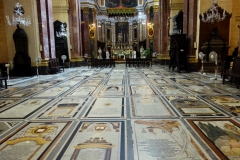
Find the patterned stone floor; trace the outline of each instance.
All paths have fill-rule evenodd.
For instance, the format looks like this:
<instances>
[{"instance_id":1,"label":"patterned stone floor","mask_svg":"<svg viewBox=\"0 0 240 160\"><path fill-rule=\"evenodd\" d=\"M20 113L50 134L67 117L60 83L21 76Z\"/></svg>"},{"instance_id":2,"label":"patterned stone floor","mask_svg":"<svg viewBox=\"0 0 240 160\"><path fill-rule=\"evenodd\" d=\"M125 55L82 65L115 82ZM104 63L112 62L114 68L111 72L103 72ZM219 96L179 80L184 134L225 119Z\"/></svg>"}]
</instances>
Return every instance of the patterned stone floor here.
<instances>
[{"instance_id":1,"label":"patterned stone floor","mask_svg":"<svg viewBox=\"0 0 240 160\"><path fill-rule=\"evenodd\" d=\"M214 81L214 75L208 74L204 75L197 73L183 73L171 72L164 66L153 65L152 67L139 68L129 67L120 64L113 68L89 68L85 67L71 68L59 74L9 80L9 89L0 91L0 160L7 160L45 159L49 160L58 159L70 160L156 160L195 159L227 159L236 160L240 159L240 98L239 100L240 90L228 84L223 85L220 76Z\"/></svg>"}]
</instances>

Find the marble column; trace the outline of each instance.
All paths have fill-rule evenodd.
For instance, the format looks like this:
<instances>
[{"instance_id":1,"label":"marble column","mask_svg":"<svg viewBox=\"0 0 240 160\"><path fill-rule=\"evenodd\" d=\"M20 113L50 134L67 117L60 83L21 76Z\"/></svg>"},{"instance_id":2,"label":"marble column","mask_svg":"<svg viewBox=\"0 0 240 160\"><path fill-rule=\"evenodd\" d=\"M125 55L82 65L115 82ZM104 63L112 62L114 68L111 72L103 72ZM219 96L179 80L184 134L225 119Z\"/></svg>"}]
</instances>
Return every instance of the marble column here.
<instances>
[{"instance_id":1,"label":"marble column","mask_svg":"<svg viewBox=\"0 0 240 160\"><path fill-rule=\"evenodd\" d=\"M52 1L44 0L37 0L38 19L39 25L39 30L40 42L42 45L41 58L45 60L46 59L50 58L54 58L56 57L55 52L55 41L54 36L53 19L52 14L53 16L52 9Z\"/></svg>"},{"instance_id":2,"label":"marble column","mask_svg":"<svg viewBox=\"0 0 240 160\"><path fill-rule=\"evenodd\" d=\"M128 34L129 45L131 45L133 41L132 38L133 37L132 34L133 30L132 29L132 23L129 23L129 36Z\"/></svg>"},{"instance_id":3,"label":"marble column","mask_svg":"<svg viewBox=\"0 0 240 160\"><path fill-rule=\"evenodd\" d=\"M145 29L146 34L147 32L146 41L146 48L143 49L145 49L150 47L149 42L148 29L149 28L148 23L150 23L150 17L149 12L150 14L150 8L147 9L146 17L147 21L146 19L146 25L147 25ZM139 46L138 50L139 50L141 46Z\"/></svg>"},{"instance_id":4,"label":"marble column","mask_svg":"<svg viewBox=\"0 0 240 160\"><path fill-rule=\"evenodd\" d=\"M197 26L197 22L198 14L197 15L198 0L194 0L188 1L190 0L184 0L184 12L183 33L186 34L187 34L189 47L188 50L188 57L193 56L195 57L196 48L194 48L194 44L196 41Z\"/></svg>"},{"instance_id":5,"label":"marble column","mask_svg":"<svg viewBox=\"0 0 240 160\"><path fill-rule=\"evenodd\" d=\"M81 43L82 45L81 36L81 20L81 15L80 0L73 0L69 1L69 9L70 7L69 14L69 24L70 22L69 29L71 34L70 37L70 42L72 47L71 52L71 57L73 58L78 56L82 56L83 54L81 50L82 50Z\"/></svg>"},{"instance_id":6,"label":"marble column","mask_svg":"<svg viewBox=\"0 0 240 160\"><path fill-rule=\"evenodd\" d=\"M112 42L115 49L116 43L116 34L115 27L115 23L111 23L111 28L112 28L111 32L112 36Z\"/></svg>"},{"instance_id":7,"label":"marble column","mask_svg":"<svg viewBox=\"0 0 240 160\"><path fill-rule=\"evenodd\" d=\"M93 8L92 11L93 19L94 29L93 27L95 34L96 35L96 30L97 24L96 26L97 22L97 21L96 17L97 19L96 13L97 15L96 9ZM93 48L94 46L94 53L97 57L98 51L97 44L97 40L96 36L94 38L91 38L91 42L92 40L94 44ZM103 33L104 35L104 31L103 29ZM104 30L104 27L103 28Z\"/></svg>"},{"instance_id":8,"label":"marble column","mask_svg":"<svg viewBox=\"0 0 240 160\"><path fill-rule=\"evenodd\" d=\"M159 30L160 26L159 18L160 20L159 13L159 6L154 5L153 7L154 11L154 17L153 21L154 27L153 25L154 29L153 44L153 51L156 51L156 53L160 53L160 44L159 46L160 42L160 34Z\"/></svg>"},{"instance_id":9,"label":"marble column","mask_svg":"<svg viewBox=\"0 0 240 160\"><path fill-rule=\"evenodd\" d=\"M159 26L160 36L160 41L159 45L160 49L160 54L168 55L168 47L169 43L168 30L168 25L169 9L169 0L162 0L160 1L159 2L159 11L160 17L159 15L160 21L159 20L160 24Z\"/></svg>"},{"instance_id":10,"label":"marble column","mask_svg":"<svg viewBox=\"0 0 240 160\"><path fill-rule=\"evenodd\" d=\"M89 9L88 7L84 7L83 9L82 7L83 13L83 19L84 23L83 24L83 33L82 33L84 38L82 42L84 43L82 43L83 47L83 52L88 54L91 55L93 54L91 53L90 52L90 47L89 43L90 45L89 30Z\"/></svg>"},{"instance_id":11,"label":"marble column","mask_svg":"<svg viewBox=\"0 0 240 160\"><path fill-rule=\"evenodd\" d=\"M139 31L140 29L139 34L139 40L142 41L143 41L143 32L142 21L140 21L139 24Z\"/></svg>"}]
</instances>

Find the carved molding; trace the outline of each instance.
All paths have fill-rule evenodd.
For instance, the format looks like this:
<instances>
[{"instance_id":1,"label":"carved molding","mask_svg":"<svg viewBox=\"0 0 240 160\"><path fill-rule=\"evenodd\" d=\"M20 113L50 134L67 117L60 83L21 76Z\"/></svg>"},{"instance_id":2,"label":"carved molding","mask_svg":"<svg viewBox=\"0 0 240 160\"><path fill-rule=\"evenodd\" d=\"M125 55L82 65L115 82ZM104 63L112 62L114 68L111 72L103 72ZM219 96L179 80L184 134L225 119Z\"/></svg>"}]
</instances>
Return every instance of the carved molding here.
<instances>
[{"instance_id":1,"label":"carved molding","mask_svg":"<svg viewBox=\"0 0 240 160\"><path fill-rule=\"evenodd\" d=\"M83 13L84 14L89 14L89 7L82 7Z\"/></svg>"},{"instance_id":2,"label":"carved molding","mask_svg":"<svg viewBox=\"0 0 240 160\"><path fill-rule=\"evenodd\" d=\"M159 12L159 6L158 5L155 5L153 6L154 12Z\"/></svg>"},{"instance_id":3,"label":"carved molding","mask_svg":"<svg viewBox=\"0 0 240 160\"><path fill-rule=\"evenodd\" d=\"M171 4L170 5L170 9L173 10L184 10L184 4L182 3L173 3Z\"/></svg>"}]
</instances>

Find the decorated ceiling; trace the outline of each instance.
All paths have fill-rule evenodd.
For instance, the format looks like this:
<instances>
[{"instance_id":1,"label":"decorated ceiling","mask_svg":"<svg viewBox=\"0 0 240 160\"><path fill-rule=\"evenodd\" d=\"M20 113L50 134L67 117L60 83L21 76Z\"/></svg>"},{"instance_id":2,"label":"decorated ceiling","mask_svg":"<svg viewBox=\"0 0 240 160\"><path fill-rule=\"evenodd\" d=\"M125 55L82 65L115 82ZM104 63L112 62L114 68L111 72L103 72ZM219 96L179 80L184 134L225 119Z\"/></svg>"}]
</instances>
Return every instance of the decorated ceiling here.
<instances>
[{"instance_id":1,"label":"decorated ceiling","mask_svg":"<svg viewBox=\"0 0 240 160\"><path fill-rule=\"evenodd\" d=\"M138 3L138 0L105 0L105 3L106 7L111 8L119 7L121 5L124 7L130 8L133 7L137 7Z\"/></svg>"}]
</instances>

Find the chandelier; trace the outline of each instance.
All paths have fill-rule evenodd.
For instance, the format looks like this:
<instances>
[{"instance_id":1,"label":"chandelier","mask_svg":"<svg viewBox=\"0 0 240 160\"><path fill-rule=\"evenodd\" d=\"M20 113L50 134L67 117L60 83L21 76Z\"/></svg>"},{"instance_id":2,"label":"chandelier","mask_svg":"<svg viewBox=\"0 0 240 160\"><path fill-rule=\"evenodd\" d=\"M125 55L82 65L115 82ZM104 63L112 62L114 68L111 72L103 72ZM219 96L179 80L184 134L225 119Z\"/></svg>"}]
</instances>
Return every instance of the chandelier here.
<instances>
[{"instance_id":1,"label":"chandelier","mask_svg":"<svg viewBox=\"0 0 240 160\"><path fill-rule=\"evenodd\" d=\"M211 8L209 8L206 12L201 14L201 17L203 18L200 18L202 21L206 23L206 22L210 23L208 22L214 23L214 21L220 22L218 21L223 21L227 15L226 16L226 11L224 10L222 15L222 17L218 11L218 7L217 0L212 0L212 4Z\"/></svg>"},{"instance_id":2,"label":"chandelier","mask_svg":"<svg viewBox=\"0 0 240 160\"><path fill-rule=\"evenodd\" d=\"M10 21L9 16L6 16L7 22L8 24L13 26L20 25L29 26L31 24L30 19L30 18L28 15L26 18L22 17L24 13L24 10L21 4L17 2L15 5L14 9L13 13L14 11L14 15L12 17L12 22Z\"/></svg>"},{"instance_id":3,"label":"chandelier","mask_svg":"<svg viewBox=\"0 0 240 160\"><path fill-rule=\"evenodd\" d=\"M60 26L60 30L58 33L56 30L56 37L60 37L58 38L64 37L68 37L69 36L66 31L64 24L62 23ZM61 2L61 15L62 15L62 0ZM61 17L62 17L62 16L61 16Z\"/></svg>"}]
</instances>

